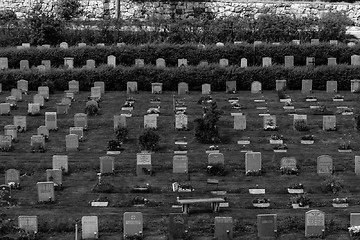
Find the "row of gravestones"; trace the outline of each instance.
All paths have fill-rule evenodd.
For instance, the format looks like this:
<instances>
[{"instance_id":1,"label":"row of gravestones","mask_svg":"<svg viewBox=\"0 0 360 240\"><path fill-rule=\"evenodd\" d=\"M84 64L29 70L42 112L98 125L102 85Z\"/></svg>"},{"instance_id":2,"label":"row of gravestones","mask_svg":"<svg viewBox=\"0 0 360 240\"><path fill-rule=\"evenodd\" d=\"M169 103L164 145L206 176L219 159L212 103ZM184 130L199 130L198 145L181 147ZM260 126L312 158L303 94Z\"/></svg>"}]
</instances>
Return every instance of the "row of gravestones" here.
<instances>
[{"instance_id":1,"label":"row of gravestones","mask_svg":"<svg viewBox=\"0 0 360 240\"><path fill-rule=\"evenodd\" d=\"M318 210L310 210L305 213L305 237L325 237L325 212ZM185 239L189 233L188 215L183 213L170 213L169 217L168 236L170 240ZM275 239L278 234L277 214L257 214L257 236L261 239ZM144 220L142 212L125 212L123 216L123 235L124 239L134 236L143 237L143 228ZM216 239L223 240L230 240L234 238L234 222L232 217L215 217L214 236ZM99 239L99 224L97 216L83 216L81 220L82 235L82 239ZM38 232L38 216L19 216L18 219L19 228L24 230L27 232ZM350 213L350 226L360 226L360 213Z\"/></svg>"},{"instance_id":2,"label":"row of gravestones","mask_svg":"<svg viewBox=\"0 0 360 240\"><path fill-rule=\"evenodd\" d=\"M50 70L51 68L51 60L42 60L41 65L37 66L37 69L41 71ZM284 56L284 67L294 67L294 56ZM74 68L74 58L70 57L66 57L64 60L64 66L69 69ZM268 57L262 57L262 67L268 67L273 65L272 58ZM113 55L109 55L107 58L107 65L109 66L116 67L116 57ZM351 55L351 65L358 66L360 65L360 55ZM96 67L96 62L92 59L88 59L84 68L88 69L92 69ZM29 70L29 60L20 60L20 70ZM0 58L0 69L8 69L8 58ZM159 57L156 61L156 67L161 68L166 67L165 59ZM315 57L306 57L306 66L315 66ZM135 59L135 67L144 67L145 63L144 59ZM229 66L229 60L225 58L219 60L219 64L221 67L225 67ZM187 59L178 59L178 67L184 67L188 66ZM337 65L337 59L332 57L327 59L328 61L327 65L332 66ZM245 58L241 58L240 67L244 68L248 67L248 60ZM207 66L210 64L206 61L201 61L198 66Z\"/></svg>"}]
</instances>

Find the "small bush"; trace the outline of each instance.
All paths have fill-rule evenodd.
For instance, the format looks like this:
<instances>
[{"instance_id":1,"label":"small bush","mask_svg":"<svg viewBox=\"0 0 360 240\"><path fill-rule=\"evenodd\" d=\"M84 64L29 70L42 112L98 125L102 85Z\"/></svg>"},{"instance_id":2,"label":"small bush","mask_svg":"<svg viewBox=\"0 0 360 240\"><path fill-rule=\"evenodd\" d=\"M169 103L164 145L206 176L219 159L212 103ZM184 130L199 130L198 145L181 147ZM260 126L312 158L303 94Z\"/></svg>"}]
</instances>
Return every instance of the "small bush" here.
<instances>
[{"instance_id":1,"label":"small bush","mask_svg":"<svg viewBox=\"0 0 360 240\"><path fill-rule=\"evenodd\" d=\"M360 131L360 114L356 114L354 117L354 128L359 131Z\"/></svg>"},{"instance_id":2,"label":"small bush","mask_svg":"<svg viewBox=\"0 0 360 240\"><path fill-rule=\"evenodd\" d=\"M127 139L128 133L129 132L127 128L123 127L120 127L115 130L116 139L121 142L123 142Z\"/></svg>"},{"instance_id":3,"label":"small bush","mask_svg":"<svg viewBox=\"0 0 360 240\"><path fill-rule=\"evenodd\" d=\"M90 116L93 116L98 114L99 108L95 105L91 104L91 105L86 106L85 111L86 114Z\"/></svg>"},{"instance_id":4,"label":"small bush","mask_svg":"<svg viewBox=\"0 0 360 240\"><path fill-rule=\"evenodd\" d=\"M304 120L296 120L294 126L294 128L298 131L309 131L309 128L306 121Z\"/></svg>"},{"instance_id":5,"label":"small bush","mask_svg":"<svg viewBox=\"0 0 360 240\"><path fill-rule=\"evenodd\" d=\"M343 180L336 176L332 176L332 175L324 179L322 183L321 184L321 190L325 193L331 192L335 194L339 192L343 189Z\"/></svg>"},{"instance_id":6,"label":"small bush","mask_svg":"<svg viewBox=\"0 0 360 240\"><path fill-rule=\"evenodd\" d=\"M92 192L101 193L113 193L115 189L113 184L106 182L101 182L100 184L98 183L93 187Z\"/></svg>"},{"instance_id":7,"label":"small bush","mask_svg":"<svg viewBox=\"0 0 360 240\"><path fill-rule=\"evenodd\" d=\"M224 165L222 164L214 164L212 165L208 165L207 168L207 173L213 176L224 176L226 175L226 171Z\"/></svg>"},{"instance_id":8,"label":"small bush","mask_svg":"<svg viewBox=\"0 0 360 240\"><path fill-rule=\"evenodd\" d=\"M108 145L107 150L110 151L121 151L122 149L122 142L117 140L110 140L108 143Z\"/></svg>"},{"instance_id":9,"label":"small bush","mask_svg":"<svg viewBox=\"0 0 360 240\"><path fill-rule=\"evenodd\" d=\"M150 129L145 129L143 133L140 135L139 139L139 143L141 147L142 150L153 151L155 151L158 146L159 140L160 142L160 137L154 130Z\"/></svg>"},{"instance_id":10,"label":"small bush","mask_svg":"<svg viewBox=\"0 0 360 240\"><path fill-rule=\"evenodd\" d=\"M195 134L196 139L202 143L216 143L220 142L220 137L217 125L217 123L220 119L221 111L217 110L217 106L216 102L212 102L210 106L211 107L208 107L204 108L204 114L203 118L199 118L194 121L197 123Z\"/></svg>"},{"instance_id":11,"label":"small bush","mask_svg":"<svg viewBox=\"0 0 360 240\"><path fill-rule=\"evenodd\" d=\"M67 21L71 20L71 19L79 17L83 12L83 9L79 8L81 7L81 4L79 0L59 0L57 6L57 13L59 16L61 18Z\"/></svg>"}]
</instances>

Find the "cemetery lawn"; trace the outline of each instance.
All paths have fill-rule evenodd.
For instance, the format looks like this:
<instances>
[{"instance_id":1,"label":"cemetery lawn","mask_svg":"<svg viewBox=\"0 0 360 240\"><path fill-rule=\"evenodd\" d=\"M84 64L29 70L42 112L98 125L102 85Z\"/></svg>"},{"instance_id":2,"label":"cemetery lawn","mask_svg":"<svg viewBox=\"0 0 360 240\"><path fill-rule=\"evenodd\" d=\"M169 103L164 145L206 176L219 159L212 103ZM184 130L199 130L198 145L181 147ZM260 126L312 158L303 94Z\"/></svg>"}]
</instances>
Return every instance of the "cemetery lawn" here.
<instances>
[{"instance_id":1,"label":"cemetery lawn","mask_svg":"<svg viewBox=\"0 0 360 240\"><path fill-rule=\"evenodd\" d=\"M144 128L143 116L151 105L149 100L155 96L146 91L132 96L136 99L132 116L126 120L129 131L129 139L123 146L125 150L115 158L115 174L111 176L104 176L102 180L114 184L114 193L92 193L92 188L98 182L99 157L106 155L107 142L115 138L113 127L113 115L119 114L122 105L128 97L125 92L106 92L100 103L101 115L88 117L88 130L84 134L85 141L80 143L79 152L65 152L65 135L69 134L69 128L74 126L74 113L83 113L89 92L82 92L78 94L67 115L58 115L58 132L50 132L50 140L46 144L46 153L31 153L30 138L35 135L39 126L44 125L44 113L56 111L56 103L61 102L64 93L57 92L51 95L40 116L27 116L27 133L18 133L19 142L13 144L15 148L12 152L0 152L1 164L0 179L5 179L4 171L10 168L21 170L21 190L12 190L12 197L18 203L16 207L0 207L5 219L13 219L16 223L18 215L37 215L39 223L39 239L74 239L75 222L81 227L81 216L95 215L99 216L99 227L100 239L118 239L122 234L122 214L127 211L141 211L144 215L144 239L166 239L169 213L181 212L181 208L172 208L176 203L176 197L185 198L218 197L209 192L217 189L227 191L226 197L229 202L229 208L224 208L217 214L211 212L210 204L190 205L189 232L197 239L211 239L214 233L214 216L231 216L234 220L234 239L256 239L256 214L274 213L278 214L278 228L280 239L304 239L305 223L305 212L312 209L318 209L325 212L326 228L326 239L349 239L348 230L350 212L359 212L360 196L359 177L354 174L354 157L359 151L360 134L353 128L353 116L336 115L338 131L322 131L322 115L313 115L309 107L317 103L305 102L306 96L297 91L288 91L297 114L307 114L307 122L310 128L309 132L299 132L293 129L293 119L283 107L285 103L280 103L276 91L266 91L262 94L252 94L248 91L235 94L215 93L211 95L223 113L219 122L219 129L224 142L217 144L225 157L225 168L228 173L224 176L209 176L206 172L207 156L205 152L209 145L199 143L194 137L195 129L194 120L202 116L202 106L197 104L202 92L192 92L188 95L180 96L173 92L166 92L161 95L161 112L158 118L158 133L161 137L159 149L152 156L154 176L136 176L136 153L140 152L138 138ZM70 174L63 177L64 190L55 192L56 204L38 204L36 182L46 181L46 169L52 168L52 155L68 155ZM339 194L322 193L321 184L324 178L317 175L316 158L321 155L330 155L334 161L335 175L343 181L344 188ZM236 142L248 136L252 144L246 148L262 153L262 168L266 173L262 176L245 176L245 154L240 151L244 148ZM186 137L188 144L188 151L190 180L184 175L172 173L172 162L175 139ZM333 94L318 91L314 92L319 102L335 113L337 106L347 106L358 110L360 100L358 95L347 92L340 92L345 98L345 102L333 102ZM287 189L291 184L302 183L311 200L310 209L291 209ZM174 125L173 96L178 99L185 98L189 120L189 131L176 131ZM247 129L243 131L233 129L234 119L229 113L239 111L231 108L226 99L233 96L239 97L244 112L247 118ZM256 110L256 106L265 106L265 103L255 103L253 99L261 99L262 95L267 102L269 113L276 116L279 131L263 131L263 117L257 116L265 110ZM0 116L0 129L13 122L13 116L27 114L27 104L31 102L35 92L29 92L18 105L19 109L11 111L11 116ZM266 189L265 197L270 199L270 209L256 209L252 207L252 200L258 196L249 194L248 189L256 185ZM281 175L279 170L281 157L296 157L300 175ZM274 153L269 141L272 134L283 135L285 144L289 147L287 153ZM192 193L173 193L170 184L176 182L190 184L196 190ZM350 201L349 207L344 209L336 209L331 206L332 199L337 197L348 197ZM130 202L135 196L142 196L150 200L150 205L143 207L133 207ZM109 208L90 207L90 202L100 197L108 197ZM131 189L137 185L144 186L148 182L154 189L152 193L131 193ZM351 141L352 153L339 153L337 149L342 139ZM315 136L315 145L300 145L300 138L307 133ZM215 178L219 180L219 186L207 185L208 178ZM10 92L3 92L0 97L2 103Z\"/></svg>"}]
</instances>

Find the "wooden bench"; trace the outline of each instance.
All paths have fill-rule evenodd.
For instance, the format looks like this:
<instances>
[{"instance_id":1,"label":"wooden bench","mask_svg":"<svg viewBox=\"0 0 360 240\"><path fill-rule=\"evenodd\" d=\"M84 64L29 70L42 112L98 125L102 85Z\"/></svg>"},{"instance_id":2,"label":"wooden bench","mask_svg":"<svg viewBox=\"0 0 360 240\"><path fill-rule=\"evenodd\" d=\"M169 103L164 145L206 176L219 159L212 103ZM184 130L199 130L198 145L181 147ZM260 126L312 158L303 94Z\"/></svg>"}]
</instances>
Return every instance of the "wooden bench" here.
<instances>
[{"instance_id":1,"label":"wooden bench","mask_svg":"<svg viewBox=\"0 0 360 240\"><path fill-rule=\"evenodd\" d=\"M181 199L181 201L178 197L177 202L178 203L182 205L182 212L185 213L189 213L189 206L190 204L201 203L210 203L212 208L213 212L219 212L220 208L220 203L226 202L227 201L223 198L212 198L194 199Z\"/></svg>"}]
</instances>

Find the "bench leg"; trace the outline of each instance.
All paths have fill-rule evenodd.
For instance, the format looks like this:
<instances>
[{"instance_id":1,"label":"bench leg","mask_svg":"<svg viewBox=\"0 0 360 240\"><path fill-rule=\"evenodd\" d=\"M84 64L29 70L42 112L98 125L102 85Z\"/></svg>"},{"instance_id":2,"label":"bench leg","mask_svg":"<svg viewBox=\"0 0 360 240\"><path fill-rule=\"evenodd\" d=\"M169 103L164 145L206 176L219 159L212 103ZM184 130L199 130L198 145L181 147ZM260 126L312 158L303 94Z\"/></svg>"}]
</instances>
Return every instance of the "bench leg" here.
<instances>
[{"instance_id":1,"label":"bench leg","mask_svg":"<svg viewBox=\"0 0 360 240\"><path fill-rule=\"evenodd\" d=\"M189 212L189 205L187 204L183 204L182 207L182 212L188 214Z\"/></svg>"}]
</instances>

